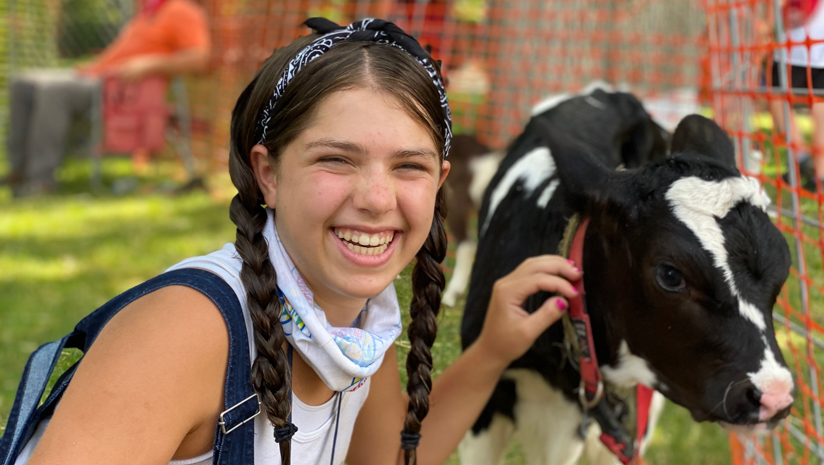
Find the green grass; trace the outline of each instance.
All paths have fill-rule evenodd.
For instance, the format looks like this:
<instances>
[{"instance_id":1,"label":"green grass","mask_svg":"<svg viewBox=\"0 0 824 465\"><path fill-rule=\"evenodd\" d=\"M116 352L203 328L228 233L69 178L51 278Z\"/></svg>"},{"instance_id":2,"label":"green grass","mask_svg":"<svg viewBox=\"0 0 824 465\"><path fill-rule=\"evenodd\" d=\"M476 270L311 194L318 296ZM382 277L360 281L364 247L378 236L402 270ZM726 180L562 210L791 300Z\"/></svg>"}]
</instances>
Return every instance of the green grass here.
<instances>
[{"instance_id":1,"label":"green grass","mask_svg":"<svg viewBox=\"0 0 824 465\"><path fill-rule=\"evenodd\" d=\"M0 424L4 426L27 356L41 344L58 338L70 331L81 318L117 294L153 276L186 257L210 252L233 240L234 230L228 218L229 197L218 193L212 196L199 192L178 196L155 193L167 181L154 174L139 178L139 196L88 195L88 178L82 178L85 162L73 161L62 171L64 186L60 195L12 202L8 188L0 188L0 367ZM119 159L106 165L107 181L111 182L126 170Z\"/></svg>"},{"instance_id":2,"label":"green grass","mask_svg":"<svg viewBox=\"0 0 824 465\"><path fill-rule=\"evenodd\" d=\"M161 164L143 176L135 176L128 161L108 160L105 165L105 180L108 185L118 179L136 179L136 191L130 195L118 197L105 192L94 194L88 192L88 164L82 160L71 160L61 172L61 191L59 195L20 201L11 200L8 189L0 188L0 367L0 425L4 425L27 357L38 345L64 335L84 316L115 295L161 272L167 267L186 257L210 252L233 240L234 230L228 218L228 204L233 193L224 175L210 179L212 193L197 192L180 196L166 194L168 180L181 177L175 164ZM695 424L683 408L668 404L648 452L648 464L717 465L729 463L728 436L720 427L710 424ZM436 376L460 354L459 330L463 301L454 308L444 308L439 319L439 334L433 350ZM402 308L408 308L411 291L408 268L396 282ZM516 443L508 453L507 464L525 463ZM398 341L401 373L405 379L403 366L408 342L403 338ZM798 309L797 280L787 285L791 303ZM806 250L813 268L821 270L821 257L814 250ZM813 228L805 232L817 237L818 232ZM817 306L821 301L821 296L815 296ZM446 463L457 464L457 457Z\"/></svg>"}]
</instances>

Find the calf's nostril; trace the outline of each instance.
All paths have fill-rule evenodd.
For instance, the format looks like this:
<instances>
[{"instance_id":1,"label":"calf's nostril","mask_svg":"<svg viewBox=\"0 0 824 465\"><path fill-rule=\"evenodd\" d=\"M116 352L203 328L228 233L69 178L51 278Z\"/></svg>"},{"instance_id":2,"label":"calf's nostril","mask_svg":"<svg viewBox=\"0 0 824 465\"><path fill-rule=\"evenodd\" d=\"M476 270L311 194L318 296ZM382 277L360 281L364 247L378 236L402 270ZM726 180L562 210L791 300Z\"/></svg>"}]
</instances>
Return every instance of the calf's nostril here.
<instances>
[{"instance_id":1,"label":"calf's nostril","mask_svg":"<svg viewBox=\"0 0 824 465\"><path fill-rule=\"evenodd\" d=\"M756 407L760 407L762 404L761 400L763 396L762 392L758 388L752 387L746 391L746 395L747 399L751 404L752 406Z\"/></svg>"}]
</instances>

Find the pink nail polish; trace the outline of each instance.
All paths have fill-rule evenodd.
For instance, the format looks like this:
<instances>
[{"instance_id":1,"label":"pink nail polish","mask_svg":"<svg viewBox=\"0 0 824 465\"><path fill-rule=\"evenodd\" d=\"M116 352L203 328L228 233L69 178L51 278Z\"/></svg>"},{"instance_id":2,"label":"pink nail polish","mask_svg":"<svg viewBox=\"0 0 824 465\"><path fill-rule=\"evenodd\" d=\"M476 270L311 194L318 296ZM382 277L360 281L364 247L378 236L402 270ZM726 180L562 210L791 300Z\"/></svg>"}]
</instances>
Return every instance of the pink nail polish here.
<instances>
[{"instance_id":1,"label":"pink nail polish","mask_svg":"<svg viewBox=\"0 0 824 465\"><path fill-rule=\"evenodd\" d=\"M557 307L561 310L565 310L567 309L567 305L565 301L561 300L557 300L556 303Z\"/></svg>"},{"instance_id":2,"label":"pink nail polish","mask_svg":"<svg viewBox=\"0 0 824 465\"><path fill-rule=\"evenodd\" d=\"M575 264L574 260L569 259L567 260L569 264L573 265Z\"/></svg>"}]
</instances>

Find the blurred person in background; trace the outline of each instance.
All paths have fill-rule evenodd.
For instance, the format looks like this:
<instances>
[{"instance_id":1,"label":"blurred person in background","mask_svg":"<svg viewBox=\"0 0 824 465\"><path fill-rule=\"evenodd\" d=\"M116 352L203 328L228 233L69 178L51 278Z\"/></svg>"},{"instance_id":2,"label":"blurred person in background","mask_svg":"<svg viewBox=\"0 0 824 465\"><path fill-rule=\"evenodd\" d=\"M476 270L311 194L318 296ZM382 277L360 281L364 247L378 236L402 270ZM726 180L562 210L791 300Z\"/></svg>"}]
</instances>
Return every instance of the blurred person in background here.
<instances>
[{"instance_id":1,"label":"blurred person in background","mask_svg":"<svg viewBox=\"0 0 824 465\"><path fill-rule=\"evenodd\" d=\"M791 88L820 90L824 89L824 43L814 43L808 47L805 43L808 39L812 41L824 41L824 2L817 0L784 0L782 11L787 41L798 45L775 50L771 85L776 88L782 82L779 80L781 67L787 69L787 83ZM824 179L824 102L813 103L811 109L813 127L811 145L806 144L795 120L795 115L791 106L788 126L784 120L784 99L771 99L770 110L777 130L788 128L790 141L799 171L798 185L811 192L816 192L816 180ZM789 173L785 173L784 180L789 183ZM808 66L811 70L808 82Z\"/></svg>"},{"instance_id":2,"label":"blurred person in background","mask_svg":"<svg viewBox=\"0 0 824 465\"><path fill-rule=\"evenodd\" d=\"M113 42L109 45L91 62L73 69L42 69L27 71L16 77L11 84L10 101L10 131L8 142L10 173L0 184L10 184L14 196L24 196L48 193L56 189L55 171L59 166L63 155L66 136L73 120L90 109L96 92L100 91L102 77L111 76L132 82L154 75L168 76L203 71L208 67L211 47L207 17L203 8L192 0L138 0L137 14L125 24Z\"/></svg>"}]
</instances>

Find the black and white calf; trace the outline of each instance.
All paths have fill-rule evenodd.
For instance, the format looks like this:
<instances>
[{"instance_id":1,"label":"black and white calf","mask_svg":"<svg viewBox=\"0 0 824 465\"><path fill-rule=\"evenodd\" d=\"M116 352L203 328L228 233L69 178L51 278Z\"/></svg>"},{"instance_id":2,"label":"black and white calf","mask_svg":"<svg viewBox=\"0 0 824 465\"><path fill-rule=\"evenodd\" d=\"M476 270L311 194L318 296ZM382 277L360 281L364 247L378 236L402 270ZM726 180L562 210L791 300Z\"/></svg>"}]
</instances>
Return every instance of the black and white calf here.
<instances>
[{"instance_id":1,"label":"black and white calf","mask_svg":"<svg viewBox=\"0 0 824 465\"><path fill-rule=\"evenodd\" d=\"M794 384L775 339L771 312L791 263L788 246L765 212L768 200L756 180L741 176L733 164L733 144L713 121L696 115L683 119L673 136L670 157L661 133L634 96L598 90L560 100L534 116L508 152L486 192L479 218L479 244L462 324L462 344L466 348L480 333L494 282L530 256L556 253L569 219L576 213L590 219L583 247L584 283L595 348L605 380L619 386L648 385L689 410L696 421L715 421L731 427L753 430L770 428L789 414ZM504 373L489 402L459 448L463 464L499 464L511 438L521 442L529 464L571 465L586 451L591 465L617 463L597 440L600 431L595 421L582 433L583 416L576 392L581 378L565 349L563 324L550 326L529 351ZM549 295L535 294L524 305L529 312L537 309ZM659 395L652 404L655 411L663 403Z\"/></svg>"}]
</instances>

